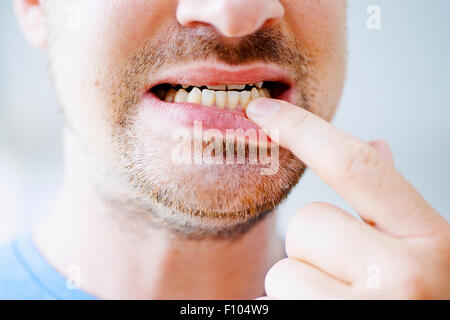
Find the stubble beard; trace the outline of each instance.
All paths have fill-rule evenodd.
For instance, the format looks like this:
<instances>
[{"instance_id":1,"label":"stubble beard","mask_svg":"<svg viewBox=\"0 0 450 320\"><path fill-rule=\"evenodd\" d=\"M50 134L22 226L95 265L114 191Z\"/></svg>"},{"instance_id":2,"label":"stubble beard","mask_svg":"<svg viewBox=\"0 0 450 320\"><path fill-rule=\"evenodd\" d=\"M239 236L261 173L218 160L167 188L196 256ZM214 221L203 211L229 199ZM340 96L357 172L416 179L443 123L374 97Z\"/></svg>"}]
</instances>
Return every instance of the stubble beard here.
<instances>
[{"instance_id":1,"label":"stubble beard","mask_svg":"<svg viewBox=\"0 0 450 320\"><path fill-rule=\"evenodd\" d=\"M115 131L112 138L111 152L104 164L105 179L99 180L97 190L104 201L119 208L126 208L127 214L131 211L154 227L163 228L183 237L194 238L235 238L245 233L270 213L289 193L299 180L305 169L305 165L287 149L279 147L279 170L273 175L261 175L260 165L241 164L211 165L174 165L170 158L174 142L160 132L147 133L145 142L136 121L138 117L139 89L166 67L182 63L212 59L234 65L239 65L251 62L263 62L277 64L293 76L299 95L298 105L308 110L308 90L302 85L309 75L309 61L300 45L279 31L262 29L236 45L228 45L213 31L206 29L193 31L179 26L167 31L170 36L149 40L140 51L131 55L121 74L112 84L109 90ZM120 186L120 192L109 187L109 183Z\"/></svg>"}]
</instances>

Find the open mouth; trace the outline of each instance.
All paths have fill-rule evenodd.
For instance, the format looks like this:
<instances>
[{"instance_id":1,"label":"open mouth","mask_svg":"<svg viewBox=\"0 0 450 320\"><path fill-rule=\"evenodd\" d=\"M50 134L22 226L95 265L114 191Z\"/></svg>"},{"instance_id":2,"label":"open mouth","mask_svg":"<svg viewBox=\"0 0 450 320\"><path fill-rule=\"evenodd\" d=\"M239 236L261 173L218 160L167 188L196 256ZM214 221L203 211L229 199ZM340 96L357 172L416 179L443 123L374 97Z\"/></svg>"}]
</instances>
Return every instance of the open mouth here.
<instances>
[{"instance_id":1,"label":"open mouth","mask_svg":"<svg viewBox=\"0 0 450 320\"><path fill-rule=\"evenodd\" d=\"M176 84L166 83L158 84L149 90L162 101L169 103L186 103L197 104L222 110L239 111L245 111L249 103L253 100L263 97L281 99L289 89L289 85L281 82L273 81L262 81L257 83L245 84L232 84L210 85L195 86L188 84Z\"/></svg>"},{"instance_id":2,"label":"open mouth","mask_svg":"<svg viewBox=\"0 0 450 320\"><path fill-rule=\"evenodd\" d=\"M145 119L150 127L161 127L162 131L173 126L177 127L194 128L196 123L200 123L205 128L214 128L225 132L228 129L250 129L259 130L258 126L246 116L246 109L251 101L263 97L267 97L287 101L292 103L297 100L298 93L295 88L292 76L277 66L268 64L256 63L245 66L236 67L216 62L199 62L186 65L173 66L163 71L153 80L154 82L143 89L141 114L140 119Z\"/></svg>"}]
</instances>

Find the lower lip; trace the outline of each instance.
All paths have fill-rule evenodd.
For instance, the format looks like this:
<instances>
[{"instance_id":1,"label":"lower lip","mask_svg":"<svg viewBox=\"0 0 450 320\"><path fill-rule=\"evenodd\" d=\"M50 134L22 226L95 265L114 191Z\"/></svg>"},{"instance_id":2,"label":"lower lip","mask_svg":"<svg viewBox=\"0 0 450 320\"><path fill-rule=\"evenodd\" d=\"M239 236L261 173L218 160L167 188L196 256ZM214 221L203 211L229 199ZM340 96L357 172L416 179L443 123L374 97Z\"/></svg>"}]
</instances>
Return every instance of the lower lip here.
<instances>
[{"instance_id":1,"label":"lower lip","mask_svg":"<svg viewBox=\"0 0 450 320\"><path fill-rule=\"evenodd\" d=\"M148 92L143 96L142 105L146 108L150 108L162 118L182 126L189 127L193 127L196 121L201 123L203 128L210 129L217 129L223 132L228 129L241 129L246 130L253 129L257 131L260 130L258 126L247 118L243 110L226 110L215 107L210 107L197 104L187 103L168 103L161 100L152 93Z\"/></svg>"}]
</instances>

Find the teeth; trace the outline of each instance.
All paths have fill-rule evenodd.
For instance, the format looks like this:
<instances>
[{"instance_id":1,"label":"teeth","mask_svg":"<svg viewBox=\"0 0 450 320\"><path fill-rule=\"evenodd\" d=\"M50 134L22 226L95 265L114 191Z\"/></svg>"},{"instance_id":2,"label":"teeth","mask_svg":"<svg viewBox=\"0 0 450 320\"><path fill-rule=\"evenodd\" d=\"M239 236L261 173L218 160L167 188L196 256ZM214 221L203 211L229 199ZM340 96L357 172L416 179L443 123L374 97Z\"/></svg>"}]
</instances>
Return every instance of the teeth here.
<instances>
[{"instance_id":1,"label":"teeth","mask_svg":"<svg viewBox=\"0 0 450 320\"><path fill-rule=\"evenodd\" d=\"M187 98L187 102L191 103L195 103L200 104L202 100L202 93L200 89L196 87L194 87L190 92Z\"/></svg>"},{"instance_id":2,"label":"teeth","mask_svg":"<svg viewBox=\"0 0 450 320\"><path fill-rule=\"evenodd\" d=\"M189 88L191 86L184 84L182 84L182 88L185 89Z\"/></svg>"},{"instance_id":3,"label":"teeth","mask_svg":"<svg viewBox=\"0 0 450 320\"><path fill-rule=\"evenodd\" d=\"M251 100L254 100L259 98L260 96L257 88L253 88L251 91Z\"/></svg>"},{"instance_id":4,"label":"teeth","mask_svg":"<svg viewBox=\"0 0 450 320\"><path fill-rule=\"evenodd\" d=\"M251 97L251 95L250 91L243 91L239 93L239 102L243 109L245 110L247 107L250 101Z\"/></svg>"},{"instance_id":5,"label":"teeth","mask_svg":"<svg viewBox=\"0 0 450 320\"><path fill-rule=\"evenodd\" d=\"M225 91L217 91L216 94L216 106L220 108L220 109L224 109L227 104L227 92Z\"/></svg>"},{"instance_id":6,"label":"teeth","mask_svg":"<svg viewBox=\"0 0 450 320\"><path fill-rule=\"evenodd\" d=\"M244 90L246 86L244 83L244 85L230 84L232 85L227 85L228 90Z\"/></svg>"},{"instance_id":7,"label":"teeth","mask_svg":"<svg viewBox=\"0 0 450 320\"><path fill-rule=\"evenodd\" d=\"M207 88L212 90L219 91L226 91L226 87L228 86L224 85L217 85L215 86L207 86Z\"/></svg>"},{"instance_id":8,"label":"teeth","mask_svg":"<svg viewBox=\"0 0 450 320\"><path fill-rule=\"evenodd\" d=\"M179 89L174 98L174 102L179 103L183 103L187 101L188 95L187 91L183 89Z\"/></svg>"},{"instance_id":9,"label":"teeth","mask_svg":"<svg viewBox=\"0 0 450 320\"><path fill-rule=\"evenodd\" d=\"M232 110L236 109L239 102L239 96L240 96L239 92L235 91L229 91L227 92L228 96L227 95L228 103L228 108Z\"/></svg>"},{"instance_id":10,"label":"teeth","mask_svg":"<svg viewBox=\"0 0 450 320\"><path fill-rule=\"evenodd\" d=\"M225 86L225 85L210 86L206 89L201 90L200 88L187 85L180 85L184 88L177 90L172 87L165 95L163 94L160 98L169 103L190 103L201 104L207 106L215 106L221 109L227 108L231 110L237 109L239 105L245 111L250 101L257 99L260 97L266 97L270 98L271 94L267 88L262 88L262 82L250 86L254 87L250 91L244 90L247 85L239 85L233 84ZM192 89L189 93L184 89L192 87ZM230 91L226 91L226 89L231 89ZM224 89L222 90L215 90L217 89Z\"/></svg>"},{"instance_id":11,"label":"teeth","mask_svg":"<svg viewBox=\"0 0 450 320\"><path fill-rule=\"evenodd\" d=\"M171 103L174 102L175 95L177 94L177 91L173 89L170 89L165 98L165 102Z\"/></svg>"},{"instance_id":12,"label":"teeth","mask_svg":"<svg viewBox=\"0 0 450 320\"><path fill-rule=\"evenodd\" d=\"M201 93L201 103L204 105L209 106L213 106L215 102L216 98L216 96L215 91L207 89L203 89Z\"/></svg>"}]
</instances>

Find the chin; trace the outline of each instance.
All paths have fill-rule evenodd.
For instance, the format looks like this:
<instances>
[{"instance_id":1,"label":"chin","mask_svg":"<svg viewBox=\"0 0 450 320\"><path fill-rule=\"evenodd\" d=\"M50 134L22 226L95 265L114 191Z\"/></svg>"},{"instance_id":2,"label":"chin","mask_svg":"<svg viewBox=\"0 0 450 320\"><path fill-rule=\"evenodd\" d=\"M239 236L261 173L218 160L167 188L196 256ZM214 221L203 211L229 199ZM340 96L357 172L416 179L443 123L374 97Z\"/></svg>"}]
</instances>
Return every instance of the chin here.
<instances>
[{"instance_id":1,"label":"chin","mask_svg":"<svg viewBox=\"0 0 450 320\"><path fill-rule=\"evenodd\" d=\"M268 175L261 174L262 164L249 164L247 156L244 164L215 164L176 164L171 157L175 142L162 136L160 132L144 133L138 125L133 131L123 135L119 145L125 148L119 155L121 169L116 171L122 172L122 183L125 183L129 198L138 206L141 212L145 212L153 222L179 234L190 237L232 237L245 232L273 210L289 193L299 180L306 166L286 148L280 148L278 157L279 165L275 173Z\"/></svg>"}]
</instances>

